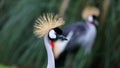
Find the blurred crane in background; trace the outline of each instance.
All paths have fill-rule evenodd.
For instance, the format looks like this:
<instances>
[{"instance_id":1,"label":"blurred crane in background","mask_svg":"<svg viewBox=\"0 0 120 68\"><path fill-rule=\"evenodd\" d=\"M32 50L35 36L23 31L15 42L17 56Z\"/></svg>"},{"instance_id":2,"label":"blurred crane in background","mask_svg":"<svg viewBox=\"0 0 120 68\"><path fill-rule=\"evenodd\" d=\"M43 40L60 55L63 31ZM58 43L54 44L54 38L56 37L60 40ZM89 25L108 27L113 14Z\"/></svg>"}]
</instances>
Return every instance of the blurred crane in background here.
<instances>
[{"instance_id":1,"label":"blurred crane in background","mask_svg":"<svg viewBox=\"0 0 120 68\"><path fill-rule=\"evenodd\" d=\"M81 22L74 23L70 25L69 25L63 29L63 35L65 35L65 36L69 34L69 32L73 31L73 35L69 42L68 43L68 44L63 47L59 46L55 46L54 51L55 58L58 60L56 62L56 64L60 64L61 63L57 63L57 62L61 62L62 64L62 60L60 59L57 58L59 58L64 57L64 60L65 58L65 56L64 56L60 53L66 54L63 52L71 52L76 53L81 46L84 50L84 54L88 54L90 53L94 43L96 36L97 31L96 28L97 24L98 26L98 22L96 18L98 15L99 17L100 12L98 8L94 7L89 7L91 6L87 7L83 10L82 16L85 21L86 22L79 21Z\"/></svg>"}]
</instances>

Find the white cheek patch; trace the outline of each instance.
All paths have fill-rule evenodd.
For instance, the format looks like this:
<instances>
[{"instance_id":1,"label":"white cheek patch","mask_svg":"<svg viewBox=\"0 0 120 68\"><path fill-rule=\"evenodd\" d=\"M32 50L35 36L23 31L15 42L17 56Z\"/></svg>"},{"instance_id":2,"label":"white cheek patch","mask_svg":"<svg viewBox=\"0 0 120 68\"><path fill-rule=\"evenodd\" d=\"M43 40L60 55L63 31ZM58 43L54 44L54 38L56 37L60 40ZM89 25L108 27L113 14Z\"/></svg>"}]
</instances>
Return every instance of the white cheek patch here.
<instances>
[{"instance_id":1,"label":"white cheek patch","mask_svg":"<svg viewBox=\"0 0 120 68\"><path fill-rule=\"evenodd\" d=\"M88 22L89 20L90 22L93 21L93 17L91 16L89 16L88 18Z\"/></svg>"},{"instance_id":2,"label":"white cheek patch","mask_svg":"<svg viewBox=\"0 0 120 68\"><path fill-rule=\"evenodd\" d=\"M55 31L54 30L50 30L49 35L50 38L55 39L56 37Z\"/></svg>"}]
</instances>

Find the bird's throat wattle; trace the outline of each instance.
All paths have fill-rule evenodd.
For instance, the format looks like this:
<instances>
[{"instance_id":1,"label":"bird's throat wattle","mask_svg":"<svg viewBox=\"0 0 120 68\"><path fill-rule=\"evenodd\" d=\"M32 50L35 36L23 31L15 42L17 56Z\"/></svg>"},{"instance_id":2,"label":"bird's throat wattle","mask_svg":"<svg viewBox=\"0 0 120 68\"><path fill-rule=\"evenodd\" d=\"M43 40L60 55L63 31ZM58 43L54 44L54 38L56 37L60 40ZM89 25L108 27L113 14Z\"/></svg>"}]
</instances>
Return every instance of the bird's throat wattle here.
<instances>
[{"instance_id":1,"label":"bird's throat wattle","mask_svg":"<svg viewBox=\"0 0 120 68\"><path fill-rule=\"evenodd\" d=\"M50 41L50 44L53 49L55 46L53 41Z\"/></svg>"},{"instance_id":2,"label":"bird's throat wattle","mask_svg":"<svg viewBox=\"0 0 120 68\"><path fill-rule=\"evenodd\" d=\"M94 22L90 22L90 24L94 25Z\"/></svg>"}]
</instances>

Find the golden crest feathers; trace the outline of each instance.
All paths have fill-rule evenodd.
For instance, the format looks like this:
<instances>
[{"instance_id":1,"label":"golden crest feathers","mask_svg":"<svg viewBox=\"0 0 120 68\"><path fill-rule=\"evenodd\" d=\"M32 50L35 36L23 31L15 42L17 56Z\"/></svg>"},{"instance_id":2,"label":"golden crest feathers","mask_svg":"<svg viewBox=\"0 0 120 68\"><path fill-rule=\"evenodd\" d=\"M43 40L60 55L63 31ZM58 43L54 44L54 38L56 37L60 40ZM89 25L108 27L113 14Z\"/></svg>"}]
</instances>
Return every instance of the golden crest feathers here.
<instances>
[{"instance_id":1,"label":"golden crest feathers","mask_svg":"<svg viewBox=\"0 0 120 68\"><path fill-rule=\"evenodd\" d=\"M86 20L88 17L88 16L92 15L97 16L99 16L100 12L99 9L93 6L89 6L85 8L82 13L82 18Z\"/></svg>"},{"instance_id":2,"label":"golden crest feathers","mask_svg":"<svg viewBox=\"0 0 120 68\"><path fill-rule=\"evenodd\" d=\"M48 14L44 14L44 15L39 17L37 21L36 19L36 22L34 26L34 31L35 35L39 36L37 37L42 37L46 35L49 31L50 30L53 28L58 27L64 24L64 22L63 18L59 18L58 15L54 15L51 13L46 13Z\"/></svg>"}]
</instances>

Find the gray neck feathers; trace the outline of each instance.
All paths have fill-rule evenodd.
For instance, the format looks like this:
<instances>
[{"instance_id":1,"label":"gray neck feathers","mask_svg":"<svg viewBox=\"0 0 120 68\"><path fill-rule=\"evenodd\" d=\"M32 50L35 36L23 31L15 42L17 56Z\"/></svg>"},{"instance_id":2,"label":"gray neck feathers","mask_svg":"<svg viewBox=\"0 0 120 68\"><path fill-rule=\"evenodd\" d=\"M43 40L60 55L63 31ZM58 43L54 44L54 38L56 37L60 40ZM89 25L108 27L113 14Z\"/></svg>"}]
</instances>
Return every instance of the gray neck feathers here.
<instances>
[{"instance_id":1,"label":"gray neck feathers","mask_svg":"<svg viewBox=\"0 0 120 68\"><path fill-rule=\"evenodd\" d=\"M54 57L51 45L50 45L47 34L44 38L45 47L47 52L48 61L47 68L55 68L55 64Z\"/></svg>"}]
</instances>

